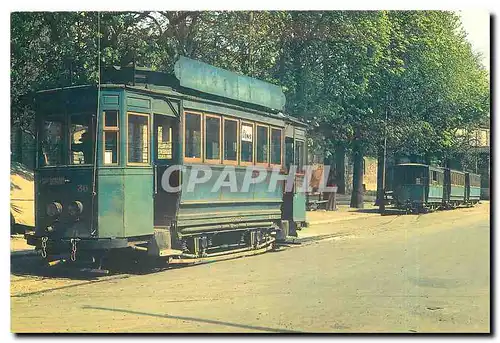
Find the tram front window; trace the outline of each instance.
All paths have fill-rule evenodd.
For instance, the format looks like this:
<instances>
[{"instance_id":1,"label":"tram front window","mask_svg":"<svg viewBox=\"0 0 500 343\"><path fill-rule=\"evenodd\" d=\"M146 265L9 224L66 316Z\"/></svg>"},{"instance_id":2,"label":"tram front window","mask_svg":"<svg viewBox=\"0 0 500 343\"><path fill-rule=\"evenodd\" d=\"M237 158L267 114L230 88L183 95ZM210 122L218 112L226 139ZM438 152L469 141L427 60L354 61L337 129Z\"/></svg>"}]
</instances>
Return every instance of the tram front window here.
<instances>
[{"instance_id":1,"label":"tram front window","mask_svg":"<svg viewBox=\"0 0 500 343\"><path fill-rule=\"evenodd\" d=\"M64 138L63 129L63 125L62 121L56 120L45 120L43 124L41 135L41 140L40 144L41 152L41 166L55 166L63 164L63 158L62 154L63 148L62 146Z\"/></svg>"},{"instance_id":2,"label":"tram front window","mask_svg":"<svg viewBox=\"0 0 500 343\"><path fill-rule=\"evenodd\" d=\"M86 164L93 164L93 154L94 150L92 134L90 129L92 116L86 114L81 115L72 115L70 118L70 128L69 132L70 136L70 155L69 164L73 165Z\"/></svg>"},{"instance_id":3,"label":"tram front window","mask_svg":"<svg viewBox=\"0 0 500 343\"><path fill-rule=\"evenodd\" d=\"M59 116L49 116L41 122L39 130L39 167L51 166L74 165L86 165L94 163L94 143L95 139L94 134L95 116L89 113L81 114L71 114L68 119L63 118Z\"/></svg>"}]
</instances>

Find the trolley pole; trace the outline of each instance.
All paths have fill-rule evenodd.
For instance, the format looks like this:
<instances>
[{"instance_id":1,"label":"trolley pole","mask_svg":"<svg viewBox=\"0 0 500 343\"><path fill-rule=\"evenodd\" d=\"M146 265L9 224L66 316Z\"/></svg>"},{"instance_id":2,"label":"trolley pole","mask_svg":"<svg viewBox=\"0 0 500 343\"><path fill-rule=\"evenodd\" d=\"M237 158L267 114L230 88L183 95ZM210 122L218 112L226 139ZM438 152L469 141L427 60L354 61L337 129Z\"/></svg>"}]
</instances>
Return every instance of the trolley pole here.
<instances>
[{"instance_id":1,"label":"trolley pole","mask_svg":"<svg viewBox=\"0 0 500 343\"><path fill-rule=\"evenodd\" d=\"M387 94L386 99L385 117L384 124L384 132L383 155L382 162L383 166L382 170L381 187L379 191L379 211L382 216L385 212L385 199L386 177L386 170L387 148L387 131L388 109L388 103L389 97Z\"/></svg>"}]
</instances>

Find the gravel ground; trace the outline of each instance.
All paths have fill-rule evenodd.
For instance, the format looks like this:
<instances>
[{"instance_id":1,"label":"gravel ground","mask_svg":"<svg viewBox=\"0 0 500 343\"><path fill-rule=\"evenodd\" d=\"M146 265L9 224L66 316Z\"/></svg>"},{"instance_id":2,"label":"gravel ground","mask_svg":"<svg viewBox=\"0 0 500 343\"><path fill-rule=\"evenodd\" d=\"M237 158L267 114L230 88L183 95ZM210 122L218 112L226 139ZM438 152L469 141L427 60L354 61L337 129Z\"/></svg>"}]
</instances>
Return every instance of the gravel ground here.
<instances>
[{"instance_id":1,"label":"gravel ground","mask_svg":"<svg viewBox=\"0 0 500 343\"><path fill-rule=\"evenodd\" d=\"M489 203L485 202L477 207L419 215L387 216L371 215L329 224L318 224L305 229L320 234L336 233L328 238L291 246L280 251L245 258L147 274L122 274L97 278L80 275L45 275L34 258L18 258L11 261L11 328L16 332L490 332L490 306L489 244L490 236Z\"/></svg>"}]
</instances>

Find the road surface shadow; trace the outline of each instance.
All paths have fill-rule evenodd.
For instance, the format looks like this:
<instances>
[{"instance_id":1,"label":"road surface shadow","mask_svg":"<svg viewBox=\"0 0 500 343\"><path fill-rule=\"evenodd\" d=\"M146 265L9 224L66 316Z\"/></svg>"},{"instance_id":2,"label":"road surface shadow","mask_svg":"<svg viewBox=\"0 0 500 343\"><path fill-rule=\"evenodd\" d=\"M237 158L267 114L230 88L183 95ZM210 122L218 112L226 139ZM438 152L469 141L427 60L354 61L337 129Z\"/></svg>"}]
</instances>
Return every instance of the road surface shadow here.
<instances>
[{"instance_id":1,"label":"road surface shadow","mask_svg":"<svg viewBox=\"0 0 500 343\"><path fill-rule=\"evenodd\" d=\"M123 256L120 260L111 262L103 265L101 270L89 268L89 266L81 265L71 265L71 263L62 263L52 266L48 266L46 262L39 256L26 256L22 257L11 257L11 274L18 276L29 276L46 277L63 278L75 280L96 280L104 276L129 274L134 275L145 275L169 269L175 269L176 267L158 263L150 263L147 261L139 261L129 256Z\"/></svg>"},{"instance_id":2,"label":"road surface shadow","mask_svg":"<svg viewBox=\"0 0 500 343\"><path fill-rule=\"evenodd\" d=\"M269 332L280 333L300 333L300 331L297 331L285 329L272 328L259 326L255 326L243 324L227 322L209 319L198 318L192 317L178 316L163 314L159 314L136 311L131 310L101 307L84 305L81 309L90 309L124 313L148 316L167 319L175 319L179 320L188 321L226 326L237 328L246 329Z\"/></svg>"},{"instance_id":3,"label":"road surface shadow","mask_svg":"<svg viewBox=\"0 0 500 343\"><path fill-rule=\"evenodd\" d=\"M42 258L38 256L28 256L22 257L11 258L11 274L18 276L28 276L49 277L66 278L76 280L93 280L97 279L98 275L86 273L79 270L57 266L49 267Z\"/></svg>"}]
</instances>

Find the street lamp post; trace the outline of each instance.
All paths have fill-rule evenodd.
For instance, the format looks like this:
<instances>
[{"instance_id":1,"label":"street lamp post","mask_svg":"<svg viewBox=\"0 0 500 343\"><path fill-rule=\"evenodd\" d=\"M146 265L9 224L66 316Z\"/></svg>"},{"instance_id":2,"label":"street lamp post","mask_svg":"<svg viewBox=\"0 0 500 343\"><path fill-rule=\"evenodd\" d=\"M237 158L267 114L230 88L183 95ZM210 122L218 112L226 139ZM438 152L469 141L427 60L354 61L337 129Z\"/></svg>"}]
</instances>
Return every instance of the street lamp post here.
<instances>
[{"instance_id":1,"label":"street lamp post","mask_svg":"<svg viewBox=\"0 0 500 343\"><path fill-rule=\"evenodd\" d=\"M386 176L386 170L387 148L387 131L388 109L388 103L389 97L390 96L386 95L386 105L385 112L384 129L383 158L382 164L383 164L381 179L381 189L379 192L379 210L380 214L384 214L385 210L385 198Z\"/></svg>"}]
</instances>

